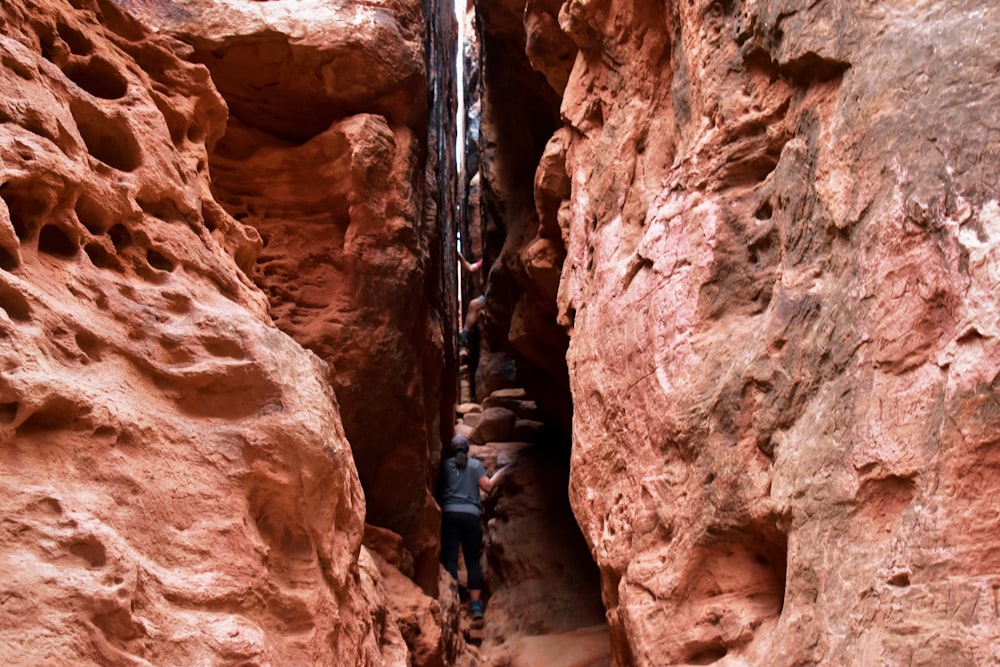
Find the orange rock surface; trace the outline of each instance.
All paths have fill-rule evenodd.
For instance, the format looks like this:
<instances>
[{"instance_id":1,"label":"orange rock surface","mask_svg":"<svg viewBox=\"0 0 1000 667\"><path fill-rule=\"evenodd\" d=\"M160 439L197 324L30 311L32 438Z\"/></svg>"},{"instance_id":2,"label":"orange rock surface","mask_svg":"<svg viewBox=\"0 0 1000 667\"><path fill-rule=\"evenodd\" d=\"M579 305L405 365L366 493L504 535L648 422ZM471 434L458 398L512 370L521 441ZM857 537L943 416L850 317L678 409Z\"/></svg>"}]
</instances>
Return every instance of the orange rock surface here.
<instances>
[{"instance_id":1,"label":"orange rock surface","mask_svg":"<svg viewBox=\"0 0 1000 667\"><path fill-rule=\"evenodd\" d=\"M262 246L259 234L228 215L209 191L209 152L225 130L226 108L204 67L177 58L177 44L151 34L109 1L11 0L0 9L0 570L0 662L7 664L401 664L409 652L394 622L377 565L361 547L365 503L324 362L271 324L266 298L247 277Z\"/></svg>"},{"instance_id":2,"label":"orange rock surface","mask_svg":"<svg viewBox=\"0 0 1000 667\"><path fill-rule=\"evenodd\" d=\"M733 0L480 0L482 84L476 241L490 260L478 399L504 387L456 427L485 444L474 451L493 469L501 453L520 460L487 501L487 625L477 630L485 660L507 665L681 665L1000 664L1000 539L996 531L1000 465L1000 133L1000 11L993 0L900 2ZM448 142L434 142L431 116L453 102L427 64L429 3L199 0L4 0L0 18L0 660L9 664L471 665L455 585L437 566L437 507L429 494L439 453L455 306L440 296L451 275L450 198L435 199ZM556 435L573 438L569 469Z\"/></svg>"},{"instance_id":3,"label":"orange rock surface","mask_svg":"<svg viewBox=\"0 0 1000 667\"><path fill-rule=\"evenodd\" d=\"M561 262L557 317L569 333L568 375L573 397L570 500L600 569L616 664L993 664L999 661L1000 540L995 530L1000 444L998 308L1000 205L997 201L1000 12L993 2L907 4L770 0L735 2L566 1L558 11L559 24L580 49L565 82L536 52L542 4L483 1L485 106L484 200L502 213L509 232L492 294L490 337L530 360L551 325L543 315L552 307L550 265ZM513 85L516 48L524 48L551 90L562 93L559 126L543 148L529 135L549 118L538 76L525 74ZM515 146L536 156L533 214L521 205L529 190ZM559 370L517 359L530 372Z\"/></svg>"},{"instance_id":4,"label":"orange rock surface","mask_svg":"<svg viewBox=\"0 0 1000 667\"><path fill-rule=\"evenodd\" d=\"M444 342L440 295L442 229L433 207L435 180L428 180L428 119L424 45L425 22L420 4L395 0L366 4L295 2L226 3L209 0L127 3L146 23L183 41L187 59L205 64L231 112L224 133L208 154L213 194L228 212L260 234L264 247L248 275L268 294L271 315L279 327L326 362L368 503L367 521L401 534L415 559L415 578L430 594L436 590L439 515L428 490L435 480Z\"/></svg>"}]
</instances>

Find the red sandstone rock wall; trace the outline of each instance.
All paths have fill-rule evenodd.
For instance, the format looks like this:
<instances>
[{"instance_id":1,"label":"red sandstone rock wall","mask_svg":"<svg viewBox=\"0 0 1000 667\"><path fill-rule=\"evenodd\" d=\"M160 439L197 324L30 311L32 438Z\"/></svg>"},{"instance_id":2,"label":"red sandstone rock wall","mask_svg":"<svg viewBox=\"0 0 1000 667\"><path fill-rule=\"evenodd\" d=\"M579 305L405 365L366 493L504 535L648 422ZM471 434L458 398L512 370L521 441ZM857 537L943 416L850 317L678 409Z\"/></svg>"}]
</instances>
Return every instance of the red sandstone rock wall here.
<instances>
[{"instance_id":1,"label":"red sandstone rock wall","mask_svg":"<svg viewBox=\"0 0 1000 667\"><path fill-rule=\"evenodd\" d=\"M428 592L437 591L439 515L430 493L440 449L439 423L444 357L441 286L444 227L433 209L436 181L425 182L428 154L427 79L425 75L425 25L420 2L394 0L361 5L320 2L230 4L203 0L121 1L149 24L186 42L186 58L206 65L231 111L225 132L209 155L213 194L230 214L260 232L264 247L249 275L268 295L271 315L280 328L328 363L345 430L352 447L368 505L368 521L401 534L416 563L415 578Z\"/></svg>"},{"instance_id":2,"label":"red sandstone rock wall","mask_svg":"<svg viewBox=\"0 0 1000 667\"><path fill-rule=\"evenodd\" d=\"M228 215L210 194L208 152L225 130L226 108L204 68L176 57L178 45L154 36L104 0L7 0L0 13L0 479L0 661L6 664L401 664L408 652L392 615L376 562L361 547L365 504L324 363L271 324L266 298L247 277L261 248L260 236ZM351 134L349 124L331 134L331 141ZM385 147L396 137L384 131Z\"/></svg>"},{"instance_id":3,"label":"red sandstone rock wall","mask_svg":"<svg viewBox=\"0 0 1000 667\"><path fill-rule=\"evenodd\" d=\"M560 105L564 124L546 149L535 183L555 183L535 198L542 219L556 213L567 253L559 286L560 318L571 334L568 358L574 405L570 499L602 573L617 664L994 664L1000 659L997 595L1000 585L995 499L1000 468L998 285L1000 209L998 201L1000 11L993 2L864 2L572 0L559 9L559 23L580 47Z\"/></svg>"}]
</instances>

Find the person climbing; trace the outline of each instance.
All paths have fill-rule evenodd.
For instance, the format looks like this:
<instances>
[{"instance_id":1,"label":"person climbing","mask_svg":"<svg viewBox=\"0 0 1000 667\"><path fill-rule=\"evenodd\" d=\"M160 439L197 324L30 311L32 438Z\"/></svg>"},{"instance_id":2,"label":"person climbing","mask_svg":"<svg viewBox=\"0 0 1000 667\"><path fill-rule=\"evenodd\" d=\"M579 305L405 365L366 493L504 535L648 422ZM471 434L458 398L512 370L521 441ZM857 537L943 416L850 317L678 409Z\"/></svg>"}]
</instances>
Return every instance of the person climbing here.
<instances>
[{"instance_id":1,"label":"person climbing","mask_svg":"<svg viewBox=\"0 0 1000 667\"><path fill-rule=\"evenodd\" d=\"M490 478L480 460L469 456L469 438L457 433L450 441L454 456L443 460L439 486L439 501L442 509L441 562L452 577L457 580L458 574L458 552L461 545L468 578L471 617L477 620L483 617L484 609L481 597L483 581L480 557L483 537L482 526L482 510L480 490L489 493L508 469L508 465L502 465Z\"/></svg>"},{"instance_id":2,"label":"person climbing","mask_svg":"<svg viewBox=\"0 0 1000 667\"><path fill-rule=\"evenodd\" d=\"M471 274L475 274L481 270L483 261L482 258L471 263L460 253L457 254L460 263L464 270Z\"/></svg>"},{"instance_id":3,"label":"person climbing","mask_svg":"<svg viewBox=\"0 0 1000 667\"><path fill-rule=\"evenodd\" d=\"M484 275L483 266L484 260L482 257L472 262L468 261L460 251L456 253L461 267L468 276L467 281L467 288L474 293L483 291Z\"/></svg>"},{"instance_id":4,"label":"person climbing","mask_svg":"<svg viewBox=\"0 0 1000 667\"><path fill-rule=\"evenodd\" d=\"M470 398L472 402L476 402L476 375L478 368L480 356L480 341L481 337L479 325L486 305L485 296L481 295L473 299L469 304L464 326L459 335L459 344L466 347L467 353L466 364L467 364Z\"/></svg>"}]
</instances>

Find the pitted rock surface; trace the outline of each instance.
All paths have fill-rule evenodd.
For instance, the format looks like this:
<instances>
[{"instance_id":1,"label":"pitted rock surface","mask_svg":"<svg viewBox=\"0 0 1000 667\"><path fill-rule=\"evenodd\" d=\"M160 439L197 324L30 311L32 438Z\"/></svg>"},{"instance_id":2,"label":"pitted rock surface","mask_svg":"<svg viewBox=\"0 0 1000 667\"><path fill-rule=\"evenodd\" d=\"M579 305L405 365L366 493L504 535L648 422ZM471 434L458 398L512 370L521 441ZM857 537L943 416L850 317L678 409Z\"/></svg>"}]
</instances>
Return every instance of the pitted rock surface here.
<instances>
[{"instance_id":1,"label":"pitted rock surface","mask_svg":"<svg viewBox=\"0 0 1000 667\"><path fill-rule=\"evenodd\" d=\"M441 440L437 431L444 350L439 280L443 231L431 207L433 181L428 181L428 115L425 64L425 22L421 4L396 0L375 3L303 2L221 2L217 0L124 3L146 23L183 41L187 59L205 64L231 112L224 133L208 155L213 194L227 212L261 235L264 246L248 274L268 295L271 316L282 330L326 361L367 500L367 521L401 534L416 563L414 577L428 593L436 590L439 515L430 493Z\"/></svg>"},{"instance_id":2,"label":"pitted rock surface","mask_svg":"<svg viewBox=\"0 0 1000 667\"><path fill-rule=\"evenodd\" d=\"M857 662L990 664L1000 660L995 595L1000 567L994 524L1000 425L996 388L1000 367L996 265L1000 234L997 180L1000 12L994 4L747 1L743 2L572 2L559 9L558 22L579 47L562 95L561 120L543 151L504 130L546 110L511 101L509 74L485 68L484 137L498 146L485 156L484 200L506 208L509 233L493 293L493 336L528 355L543 337L522 334L547 306L552 281L532 263L548 255L561 264L557 317L569 333L568 374L573 395L571 501L602 575L615 659L619 664L844 664ZM509 57L510 45L535 31L528 4L484 2L485 63ZM538 153L534 195L538 225L518 205L526 190L501 135ZM538 79L524 76L520 100L531 94ZM552 81L551 61L538 67Z\"/></svg>"},{"instance_id":3,"label":"pitted rock surface","mask_svg":"<svg viewBox=\"0 0 1000 667\"><path fill-rule=\"evenodd\" d=\"M361 551L365 503L324 363L271 325L266 298L246 276L262 246L258 233L235 220L214 200L209 186L208 149L225 131L226 108L204 67L178 59L172 42L151 34L109 1L10 0L0 11L0 497L0 600L0 661L9 664L374 664L405 659L408 651L396 626L387 622L388 605L378 569Z\"/></svg>"}]
</instances>

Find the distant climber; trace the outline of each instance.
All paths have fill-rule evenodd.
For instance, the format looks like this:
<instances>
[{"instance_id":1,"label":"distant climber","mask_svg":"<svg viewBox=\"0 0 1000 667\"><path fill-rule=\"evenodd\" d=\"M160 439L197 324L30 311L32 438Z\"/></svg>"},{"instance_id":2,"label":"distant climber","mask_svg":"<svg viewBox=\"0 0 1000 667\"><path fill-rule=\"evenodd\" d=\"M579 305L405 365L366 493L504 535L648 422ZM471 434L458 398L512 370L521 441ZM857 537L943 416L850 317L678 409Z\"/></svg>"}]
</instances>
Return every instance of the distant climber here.
<instances>
[{"instance_id":1,"label":"distant climber","mask_svg":"<svg viewBox=\"0 0 1000 667\"><path fill-rule=\"evenodd\" d=\"M458 253L458 258L463 269L471 274L475 274L481 270L483 261L482 258L471 263L460 253Z\"/></svg>"},{"instance_id":2,"label":"distant climber","mask_svg":"<svg viewBox=\"0 0 1000 667\"><path fill-rule=\"evenodd\" d=\"M480 490L490 492L509 467L503 464L490 478L480 460L468 457L469 439L458 433L450 441L454 456L443 460L439 484L439 501L442 511L441 562L452 577L457 580L458 574L458 553L460 544L467 572L471 614L473 619L481 619L485 611L481 598L483 582L480 558L483 536L481 516L482 512Z\"/></svg>"},{"instance_id":3,"label":"distant climber","mask_svg":"<svg viewBox=\"0 0 1000 667\"><path fill-rule=\"evenodd\" d=\"M459 335L459 344L467 349L467 361L468 377L471 401L476 402L476 375L478 368L480 356L480 345L481 341L480 324L486 303L485 296L481 295L473 299L469 304L463 328Z\"/></svg>"},{"instance_id":4,"label":"distant climber","mask_svg":"<svg viewBox=\"0 0 1000 667\"><path fill-rule=\"evenodd\" d=\"M460 251L457 255L460 264L465 273L468 274L467 285L468 289L474 292L482 292L484 281L483 262L483 258L471 262L466 259Z\"/></svg>"}]
</instances>

